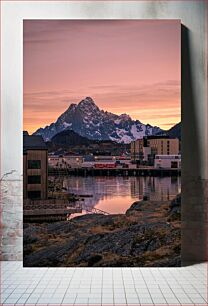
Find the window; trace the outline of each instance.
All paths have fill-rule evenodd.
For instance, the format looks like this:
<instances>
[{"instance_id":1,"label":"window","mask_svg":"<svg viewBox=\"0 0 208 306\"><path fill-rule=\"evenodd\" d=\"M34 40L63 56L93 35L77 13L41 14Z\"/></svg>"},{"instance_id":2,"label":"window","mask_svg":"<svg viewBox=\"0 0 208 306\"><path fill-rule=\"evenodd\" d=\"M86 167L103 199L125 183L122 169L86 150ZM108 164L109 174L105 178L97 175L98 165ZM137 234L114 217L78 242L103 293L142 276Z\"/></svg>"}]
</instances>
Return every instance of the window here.
<instances>
[{"instance_id":1,"label":"window","mask_svg":"<svg viewBox=\"0 0 208 306\"><path fill-rule=\"evenodd\" d=\"M171 161L171 168L178 168L178 164L177 161Z\"/></svg>"},{"instance_id":2,"label":"window","mask_svg":"<svg viewBox=\"0 0 208 306\"><path fill-rule=\"evenodd\" d=\"M40 199L41 197L41 191L28 191L28 198L31 199Z\"/></svg>"},{"instance_id":3,"label":"window","mask_svg":"<svg viewBox=\"0 0 208 306\"><path fill-rule=\"evenodd\" d=\"M28 169L41 169L41 160L28 160Z\"/></svg>"},{"instance_id":4,"label":"window","mask_svg":"<svg viewBox=\"0 0 208 306\"><path fill-rule=\"evenodd\" d=\"M39 175L30 175L32 176L28 176L28 184L40 184L41 182L41 176Z\"/></svg>"}]
</instances>

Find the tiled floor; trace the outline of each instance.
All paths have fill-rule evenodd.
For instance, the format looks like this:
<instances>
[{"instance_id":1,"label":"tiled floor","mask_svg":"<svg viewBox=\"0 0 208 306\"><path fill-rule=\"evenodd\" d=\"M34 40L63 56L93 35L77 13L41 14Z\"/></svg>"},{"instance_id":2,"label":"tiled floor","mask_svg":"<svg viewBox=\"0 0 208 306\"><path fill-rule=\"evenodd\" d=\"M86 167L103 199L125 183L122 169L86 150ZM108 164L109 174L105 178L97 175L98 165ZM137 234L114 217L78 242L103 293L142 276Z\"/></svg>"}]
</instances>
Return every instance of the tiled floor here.
<instances>
[{"instance_id":1,"label":"tiled floor","mask_svg":"<svg viewBox=\"0 0 208 306\"><path fill-rule=\"evenodd\" d=\"M22 262L13 262L1 262L1 305L25 304L30 305L38 304L45 305L55 304L60 305L124 305L152 305L156 304L160 305L164 304L173 305L207 305L207 264L201 264L179 268L79 268L22 268Z\"/></svg>"}]
</instances>

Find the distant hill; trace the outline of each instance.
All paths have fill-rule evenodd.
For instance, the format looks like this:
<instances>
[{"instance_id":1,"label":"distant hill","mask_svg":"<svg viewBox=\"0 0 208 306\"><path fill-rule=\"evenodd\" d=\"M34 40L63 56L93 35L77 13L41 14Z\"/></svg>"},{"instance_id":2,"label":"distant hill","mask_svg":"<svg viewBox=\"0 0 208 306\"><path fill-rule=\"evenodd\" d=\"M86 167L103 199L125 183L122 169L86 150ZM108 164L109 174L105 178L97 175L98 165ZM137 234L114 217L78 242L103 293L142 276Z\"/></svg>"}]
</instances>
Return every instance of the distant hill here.
<instances>
[{"instance_id":1,"label":"distant hill","mask_svg":"<svg viewBox=\"0 0 208 306\"><path fill-rule=\"evenodd\" d=\"M175 125L167 131L167 134L172 138L179 138L181 141L181 122Z\"/></svg>"},{"instance_id":2,"label":"distant hill","mask_svg":"<svg viewBox=\"0 0 208 306\"><path fill-rule=\"evenodd\" d=\"M93 141L81 136L77 133L72 130L65 130L61 132L52 137L51 142L56 145L63 146L67 146L84 145L88 145L93 143Z\"/></svg>"},{"instance_id":3,"label":"distant hill","mask_svg":"<svg viewBox=\"0 0 208 306\"><path fill-rule=\"evenodd\" d=\"M86 154L107 155L120 155L125 154L130 148L130 144L123 144L115 142L108 140L92 140L82 136L72 130L66 130L59 133L52 137L51 141L46 142L49 152L52 152L58 155L62 155L66 153L86 155Z\"/></svg>"},{"instance_id":4,"label":"distant hill","mask_svg":"<svg viewBox=\"0 0 208 306\"><path fill-rule=\"evenodd\" d=\"M160 136L161 135L168 135L172 138L179 138L177 139L181 140L181 122L179 122L179 123L175 125L168 130L164 131L166 130L157 133L156 135Z\"/></svg>"}]
</instances>

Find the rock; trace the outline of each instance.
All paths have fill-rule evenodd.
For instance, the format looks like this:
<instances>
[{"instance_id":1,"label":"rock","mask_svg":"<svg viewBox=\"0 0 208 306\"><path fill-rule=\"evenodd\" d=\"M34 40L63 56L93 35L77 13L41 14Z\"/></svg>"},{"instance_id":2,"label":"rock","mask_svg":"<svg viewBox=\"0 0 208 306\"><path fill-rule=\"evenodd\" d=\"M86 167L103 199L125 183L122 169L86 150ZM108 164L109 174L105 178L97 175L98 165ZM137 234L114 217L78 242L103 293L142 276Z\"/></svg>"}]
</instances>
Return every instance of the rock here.
<instances>
[{"instance_id":1,"label":"rock","mask_svg":"<svg viewBox=\"0 0 208 306\"><path fill-rule=\"evenodd\" d=\"M136 211L143 211L147 209L149 208L147 207L151 207L152 209L152 202L145 200L141 200L143 201L138 201L134 202L126 212L126 215L130 215L133 211L133 213Z\"/></svg>"},{"instance_id":2,"label":"rock","mask_svg":"<svg viewBox=\"0 0 208 306\"><path fill-rule=\"evenodd\" d=\"M170 208L172 209L177 207L181 207L181 194L179 194L171 201Z\"/></svg>"},{"instance_id":3,"label":"rock","mask_svg":"<svg viewBox=\"0 0 208 306\"><path fill-rule=\"evenodd\" d=\"M88 262L88 266L91 267L93 266L102 259L102 256L98 254L95 255L89 258Z\"/></svg>"},{"instance_id":4,"label":"rock","mask_svg":"<svg viewBox=\"0 0 208 306\"><path fill-rule=\"evenodd\" d=\"M180 267L181 265L181 258L180 256L176 256L172 258L165 258L155 261L155 262L145 266L148 267L146 266L153 267Z\"/></svg>"},{"instance_id":5,"label":"rock","mask_svg":"<svg viewBox=\"0 0 208 306\"><path fill-rule=\"evenodd\" d=\"M179 194L176 196L177 197L173 199L170 204L170 209L169 213L168 220L169 221L181 220L181 194Z\"/></svg>"},{"instance_id":6,"label":"rock","mask_svg":"<svg viewBox=\"0 0 208 306\"><path fill-rule=\"evenodd\" d=\"M113 215L91 214L80 216L71 220L45 224L25 224L24 229L24 266L73 266L120 267L129 266L133 267L142 266L176 266L180 265L180 223L176 220L167 223L167 208L169 209L168 218L175 210L180 208L180 197L170 203L165 203L146 201L134 202L124 215Z\"/></svg>"}]
</instances>

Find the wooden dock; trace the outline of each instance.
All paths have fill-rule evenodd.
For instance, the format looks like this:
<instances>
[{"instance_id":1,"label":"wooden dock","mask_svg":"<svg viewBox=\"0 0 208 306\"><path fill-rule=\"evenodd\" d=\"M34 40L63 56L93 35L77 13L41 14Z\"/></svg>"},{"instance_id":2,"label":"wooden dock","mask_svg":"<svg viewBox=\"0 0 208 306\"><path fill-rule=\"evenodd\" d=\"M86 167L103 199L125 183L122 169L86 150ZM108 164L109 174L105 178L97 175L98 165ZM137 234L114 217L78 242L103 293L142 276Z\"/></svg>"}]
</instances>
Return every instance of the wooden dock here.
<instances>
[{"instance_id":1,"label":"wooden dock","mask_svg":"<svg viewBox=\"0 0 208 306\"><path fill-rule=\"evenodd\" d=\"M23 214L24 222L50 222L67 220L67 219L71 214L80 213L82 212L82 206L79 204L75 203L74 202L72 206L68 201L59 199L55 199L51 200L52 199L44 200L30 200L26 199L28 200L24 200L23 208Z\"/></svg>"},{"instance_id":2,"label":"wooden dock","mask_svg":"<svg viewBox=\"0 0 208 306\"><path fill-rule=\"evenodd\" d=\"M106 168L99 169L93 168L78 168L60 169L50 168L48 172L48 174L52 176L55 175L65 176L69 175L82 176L153 176L157 177L170 176L180 176L181 174L181 169L170 168L166 169L159 169L152 167L146 167L142 168L114 168L110 169Z\"/></svg>"},{"instance_id":3,"label":"wooden dock","mask_svg":"<svg viewBox=\"0 0 208 306\"><path fill-rule=\"evenodd\" d=\"M100 209L93 207L95 208L93 208L90 210L86 210L87 214L98 214L109 215L111 214L107 212Z\"/></svg>"}]
</instances>

